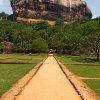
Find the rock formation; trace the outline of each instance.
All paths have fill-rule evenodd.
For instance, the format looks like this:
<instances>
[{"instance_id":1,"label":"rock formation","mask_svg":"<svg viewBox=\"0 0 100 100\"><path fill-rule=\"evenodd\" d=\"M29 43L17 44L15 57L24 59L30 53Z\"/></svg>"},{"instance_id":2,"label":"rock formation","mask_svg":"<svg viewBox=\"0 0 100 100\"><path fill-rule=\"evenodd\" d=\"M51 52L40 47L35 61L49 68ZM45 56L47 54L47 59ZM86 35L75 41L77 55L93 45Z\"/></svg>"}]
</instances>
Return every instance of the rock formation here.
<instances>
[{"instance_id":1,"label":"rock formation","mask_svg":"<svg viewBox=\"0 0 100 100\"><path fill-rule=\"evenodd\" d=\"M52 21L56 20L58 18L63 18L66 22L71 21L75 21L76 19L85 18L91 18L92 16L92 14L89 8L88 8L86 3L82 0L10 0L14 16L15 20L19 19L17 18L33 19L51 20Z\"/></svg>"}]
</instances>

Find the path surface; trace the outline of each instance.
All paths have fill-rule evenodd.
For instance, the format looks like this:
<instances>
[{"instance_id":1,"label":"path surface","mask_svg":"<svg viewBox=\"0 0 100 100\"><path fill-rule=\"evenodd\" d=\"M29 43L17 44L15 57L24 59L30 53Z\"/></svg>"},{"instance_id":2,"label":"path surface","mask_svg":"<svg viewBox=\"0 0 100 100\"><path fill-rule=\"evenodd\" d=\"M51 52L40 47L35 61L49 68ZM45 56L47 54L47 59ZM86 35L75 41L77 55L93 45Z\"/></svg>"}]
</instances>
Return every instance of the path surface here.
<instances>
[{"instance_id":1,"label":"path surface","mask_svg":"<svg viewBox=\"0 0 100 100\"><path fill-rule=\"evenodd\" d=\"M100 78L93 78L89 77L91 78L87 77L79 77L80 79L85 80L100 80Z\"/></svg>"},{"instance_id":2,"label":"path surface","mask_svg":"<svg viewBox=\"0 0 100 100\"><path fill-rule=\"evenodd\" d=\"M53 56L49 56L39 70L36 75L35 75L24 89L20 95L18 96L16 100L81 100L80 96L77 93L69 81L63 73L54 57Z\"/></svg>"}]
</instances>

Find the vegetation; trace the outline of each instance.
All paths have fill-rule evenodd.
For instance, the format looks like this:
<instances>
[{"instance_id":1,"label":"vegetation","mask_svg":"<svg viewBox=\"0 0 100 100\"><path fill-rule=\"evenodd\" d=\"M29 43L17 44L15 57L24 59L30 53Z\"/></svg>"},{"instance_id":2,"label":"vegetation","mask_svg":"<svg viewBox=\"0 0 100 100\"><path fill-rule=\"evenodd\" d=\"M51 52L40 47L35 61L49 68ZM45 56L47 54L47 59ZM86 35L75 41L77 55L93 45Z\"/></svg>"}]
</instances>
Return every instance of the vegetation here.
<instances>
[{"instance_id":1,"label":"vegetation","mask_svg":"<svg viewBox=\"0 0 100 100\"><path fill-rule=\"evenodd\" d=\"M27 73L33 68L34 68L35 65L39 62L43 60L46 56L45 54L39 54L31 55L31 56L27 54L28 55L24 54L26 55L20 54L4 54L0 55L0 62L8 62L5 64L6 63L0 64L0 96L5 92L15 83L22 77ZM23 64L19 62L23 62L27 64ZM7 63L10 62L10 64Z\"/></svg>"},{"instance_id":2,"label":"vegetation","mask_svg":"<svg viewBox=\"0 0 100 100\"><path fill-rule=\"evenodd\" d=\"M1 12L3 13L0 13L0 20L7 20L8 18L8 14L5 13L5 12Z\"/></svg>"},{"instance_id":3,"label":"vegetation","mask_svg":"<svg viewBox=\"0 0 100 100\"><path fill-rule=\"evenodd\" d=\"M67 67L78 76L82 77L86 77L91 78L89 77L94 78L100 78L100 73L99 75L100 71L100 67L96 66L92 66L91 64L91 66L85 65L68 65Z\"/></svg>"},{"instance_id":4,"label":"vegetation","mask_svg":"<svg viewBox=\"0 0 100 100\"><path fill-rule=\"evenodd\" d=\"M97 66L100 66L100 38L100 17L99 17L95 19L82 19L70 24L65 24L63 19L57 19L55 23L55 25L50 26L47 22L43 21L38 23L21 22L17 22L9 20L13 16L11 15L7 15L7 14L3 12L1 13L0 14L0 53L7 53L11 52L20 53L24 53L24 55L15 55L17 54L9 55L4 55L0 54L0 82L0 95L5 92L8 88L20 78L33 68L34 64L40 62L42 58L42 56L37 54L33 56L29 56L29 54L36 53L46 53L50 50L55 51L56 53L69 55L69 56L56 56L58 59L66 65L67 64L69 69L73 71L76 75L83 77L100 77L99 72L100 74L100 68ZM92 80L86 80L85 82L91 86L89 87L93 87L94 90L99 91L96 89L100 89L100 81L92 82ZM89 56L80 56L83 55L91 55L91 57ZM30 53L26 55L25 53ZM97 94L99 94L98 91ZM93 86L95 85L96 87Z\"/></svg>"},{"instance_id":5,"label":"vegetation","mask_svg":"<svg viewBox=\"0 0 100 100\"><path fill-rule=\"evenodd\" d=\"M100 80L84 80L84 82L90 86L90 88L94 90L99 97L100 95Z\"/></svg>"},{"instance_id":6,"label":"vegetation","mask_svg":"<svg viewBox=\"0 0 100 100\"><path fill-rule=\"evenodd\" d=\"M95 60L94 56L85 56L87 55L83 56L76 56L62 55L55 55L56 58L64 64L66 65L69 70L73 72L73 73L79 77L82 77L83 81L88 85L90 86L90 88L94 90L99 97L100 95L100 80L95 78L100 78L100 73L99 75L100 71L100 62L93 60L94 58Z\"/></svg>"},{"instance_id":7,"label":"vegetation","mask_svg":"<svg viewBox=\"0 0 100 100\"><path fill-rule=\"evenodd\" d=\"M87 59L89 58L93 59L95 57L83 56L70 56L64 55L66 56L62 55L64 56L58 55L55 56L55 57L64 64L69 68L67 69L69 69L78 76L81 77L95 78L99 77L97 78L100 78L100 73L99 75L100 71L100 67L98 66L100 66L100 62L94 62L94 59L93 62L90 60Z\"/></svg>"},{"instance_id":8,"label":"vegetation","mask_svg":"<svg viewBox=\"0 0 100 100\"><path fill-rule=\"evenodd\" d=\"M2 18L2 20L0 22L0 42L3 43L4 41L13 43L12 53L13 52L21 52L25 53L30 52L48 52L49 49L53 49L56 50L57 53L74 54L95 54L97 58L95 59L99 60L100 50L100 18L92 19L93 20L83 19L79 20L73 23L68 24L64 24L64 23L63 19L57 19L55 25L50 25L46 22L45 21L37 23L19 22L15 22L11 21L6 18L8 15L4 13L1 13L0 15Z\"/></svg>"},{"instance_id":9,"label":"vegetation","mask_svg":"<svg viewBox=\"0 0 100 100\"><path fill-rule=\"evenodd\" d=\"M38 39L33 40L31 50L34 52L44 52L48 50L48 46L45 40L44 40L40 38Z\"/></svg>"}]
</instances>

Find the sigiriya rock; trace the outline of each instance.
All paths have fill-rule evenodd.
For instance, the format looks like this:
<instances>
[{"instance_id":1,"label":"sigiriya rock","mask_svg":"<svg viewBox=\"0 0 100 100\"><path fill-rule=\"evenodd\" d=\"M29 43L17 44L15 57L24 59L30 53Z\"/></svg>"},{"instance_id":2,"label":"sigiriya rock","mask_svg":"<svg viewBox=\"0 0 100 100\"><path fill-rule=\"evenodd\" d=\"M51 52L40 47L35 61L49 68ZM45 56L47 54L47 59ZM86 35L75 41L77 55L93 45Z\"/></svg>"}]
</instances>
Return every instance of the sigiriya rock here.
<instances>
[{"instance_id":1,"label":"sigiriya rock","mask_svg":"<svg viewBox=\"0 0 100 100\"><path fill-rule=\"evenodd\" d=\"M13 12L14 18L16 20L20 19L18 18L33 19L38 19L47 20L54 21L58 18L62 18L63 19L67 22L71 21L75 21L76 19L85 18L92 18L92 14L85 1L81 0L10 0Z\"/></svg>"}]
</instances>

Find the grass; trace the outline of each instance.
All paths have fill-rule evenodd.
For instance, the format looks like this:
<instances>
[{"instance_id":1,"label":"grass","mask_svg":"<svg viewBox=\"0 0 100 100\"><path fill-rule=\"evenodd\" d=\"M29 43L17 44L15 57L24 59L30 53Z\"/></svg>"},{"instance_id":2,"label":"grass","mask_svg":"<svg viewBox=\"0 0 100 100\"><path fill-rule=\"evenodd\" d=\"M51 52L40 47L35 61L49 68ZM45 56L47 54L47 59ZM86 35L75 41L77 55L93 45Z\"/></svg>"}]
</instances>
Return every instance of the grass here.
<instances>
[{"instance_id":1,"label":"grass","mask_svg":"<svg viewBox=\"0 0 100 100\"><path fill-rule=\"evenodd\" d=\"M61 62L66 65L69 70L70 70L75 74L80 77L96 78L100 78L100 61L96 61L94 56L74 56L60 55L55 55L56 58ZM98 96L100 96L100 80L82 80L88 85L95 91Z\"/></svg>"},{"instance_id":2,"label":"grass","mask_svg":"<svg viewBox=\"0 0 100 100\"><path fill-rule=\"evenodd\" d=\"M66 65L72 72L78 76L82 77L95 78L100 78L100 67L96 66L89 66L85 65L87 66L79 65L67 65L69 66Z\"/></svg>"},{"instance_id":3,"label":"grass","mask_svg":"<svg viewBox=\"0 0 100 100\"><path fill-rule=\"evenodd\" d=\"M83 77L90 77L95 78L96 77L100 77L100 73L99 75L100 71L100 65L99 67L100 62L93 62L95 63L91 62L91 63L87 61L86 60L86 63L84 59L88 57L84 56L58 56L60 55L56 56L56 58L67 66L72 72L78 76Z\"/></svg>"},{"instance_id":4,"label":"grass","mask_svg":"<svg viewBox=\"0 0 100 100\"><path fill-rule=\"evenodd\" d=\"M45 54L37 54L30 56L27 54L26 55L20 54L0 54L0 59L3 59L5 60L1 60L2 62L5 61L3 62L8 62L8 61L9 60L10 63L11 62L13 61L11 60L15 60L12 62L15 62L15 63L18 62L23 62L27 63L28 62L28 64L0 64L0 96L5 92L15 83L22 77L26 74L33 68L34 68L35 65L39 62L43 60L46 56ZM30 61L31 63L30 65L29 63ZM4 58L7 58L8 59L6 59ZM8 58L11 58L9 59Z\"/></svg>"},{"instance_id":5,"label":"grass","mask_svg":"<svg viewBox=\"0 0 100 100\"><path fill-rule=\"evenodd\" d=\"M11 63L15 64L14 63L16 64L17 63L21 64L19 63L37 63L42 60L40 59L46 55L44 54L34 54L30 56L29 54L0 54L0 61L1 65L3 63L9 63L7 64Z\"/></svg>"},{"instance_id":6,"label":"grass","mask_svg":"<svg viewBox=\"0 0 100 100\"><path fill-rule=\"evenodd\" d=\"M100 95L100 80L84 80L85 83L90 86L90 88L94 90L99 97Z\"/></svg>"},{"instance_id":7,"label":"grass","mask_svg":"<svg viewBox=\"0 0 100 100\"><path fill-rule=\"evenodd\" d=\"M61 62L67 66L70 70L78 76L83 77L90 77L94 78L98 77L99 79L100 75L99 72L100 74L100 62L94 61L96 62L92 62L88 61L90 62L83 60L87 58L87 56L63 56L65 55L62 56L56 55L56 58ZM91 58L93 58L92 56Z\"/></svg>"},{"instance_id":8,"label":"grass","mask_svg":"<svg viewBox=\"0 0 100 100\"><path fill-rule=\"evenodd\" d=\"M86 64L90 65L89 64L94 65L97 64L95 65L100 65L100 61L96 61L94 56L75 56L61 55L55 55L56 58L63 63L68 64Z\"/></svg>"}]
</instances>

